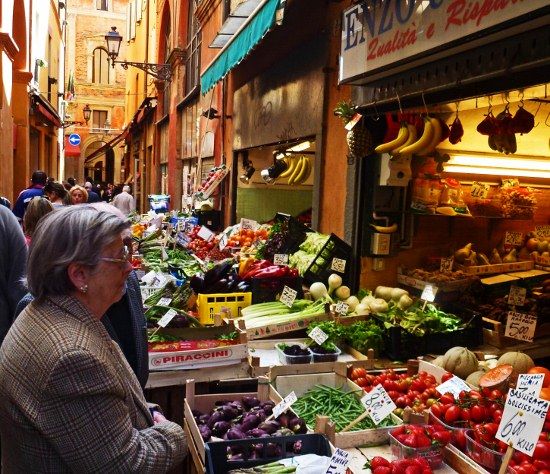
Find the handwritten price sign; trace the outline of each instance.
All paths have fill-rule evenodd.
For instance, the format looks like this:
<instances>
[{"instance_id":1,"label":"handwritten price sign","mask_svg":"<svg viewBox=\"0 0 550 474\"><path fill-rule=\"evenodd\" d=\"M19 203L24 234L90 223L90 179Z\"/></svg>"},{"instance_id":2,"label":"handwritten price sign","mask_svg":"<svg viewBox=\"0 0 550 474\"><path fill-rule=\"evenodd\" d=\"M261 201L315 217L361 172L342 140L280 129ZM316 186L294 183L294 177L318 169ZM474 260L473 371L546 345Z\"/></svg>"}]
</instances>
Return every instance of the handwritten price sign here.
<instances>
[{"instance_id":1,"label":"handwritten price sign","mask_svg":"<svg viewBox=\"0 0 550 474\"><path fill-rule=\"evenodd\" d=\"M505 331L505 336L523 341L530 342L533 340L538 318L534 315L519 313L513 311L509 311L508 314Z\"/></svg>"},{"instance_id":2,"label":"handwritten price sign","mask_svg":"<svg viewBox=\"0 0 550 474\"><path fill-rule=\"evenodd\" d=\"M540 226L535 226L535 232L537 236L537 238L542 239L546 239L550 238L550 225L538 225Z\"/></svg>"},{"instance_id":3,"label":"handwritten price sign","mask_svg":"<svg viewBox=\"0 0 550 474\"><path fill-rule=\"evenodd\" d=\"M510 288L508 299L508 304L512 306L523 306L525 302L527 292L526 288L523 288L513 284Z\"/></svg>"},{"instance_id":4,"label":"handwritten price sign","mask_svg":"<svg viewBox=\"0 0 550 474\"><path fill-rule=\"evenodd\" d=\"M336 313L337 313L343 316L345 316L347 313L349 309L349 305L345 303L342 301L341 301L336 304L336 309L335 307Z\"/></svg>"},{"instance_id":5,"label":"handwritten price sign","mask_svg":"<svg viewBox=\"0 0 550 474\"><path fill-rule=\"evenodd\" d=\"M436 387L436 389L442 396L446 393L451 393L457 399L461 391L465 391L467 392L471 391L470 387L466 384L464 380L454 375L452 378L443 383Z\"/></svg>"},{"instance_id":6,"label":"handwritten price sign","mask_svg":"<svg viewBox=\"0 0 550 474\"><path fill-rule=\"evenodd\" d=\"M278 404L274 406L272 412L275 419L277 418L289 408L297 399L297 397L294 391L293 391L288 395Z\"/></svg>"},{"instance_id":7,"label":"handwritten price sign","mask_svg":"<svg viewBox=\"0 0 550 474\"><path fill-rule=\"evenodd\" d=\"M485 199L487 198L489 193L490 187L488 184L480 183L481 182L474 181L472 184L471 191L470 193L472 197L477 198Z\"/></svg>"},{"instance_id":8,"label":"handwritten price sign","mask_svg":"<svg viewBox=\"0 0 550 474\"><path fill-rule=\"evenodd\" d=\"M289 258L288 254L274 254L273 261L275 265L287 265L288 263Z\"/></svg>"},{"instance_id":9,"label":"handwritten price sign","mask_svg":"<svg viewBox=\"0 0 550 474\"><path fill-rule=\"evenodd\" d=\"M219 250L222 251L227 247L228 241L228 237L225 233L221 235L220 240L218 246L219 246Z\"/></svg>"},{"instance_id":10,"label":"handwritten price sign","mask_svg":"<svg viewBox=\"0 0 550 474\"><path fill-rule=\"evenodd\" d=\"M339 258L333 258L331 266L331 270L335 271L339 273L345 273L346 262L347 261Z\"/></svg>"},{"instance_id":11,"label":"handwritten price sign","mask_svg":"<svg viewBox=\"0 0 550 474\"><path fill-rule=\"evenodd\" d=\"M316 342L319 346L323 344L328 338L328 336L323 330L318 327L316 327L309 333L309 337Z\"/></svg>"},{"instance_id":12,"label":"handwritten price sign","mask_svg":"<svg viewBox=\"0 0 550 474\"><path fill-rule=\"evenodd\" d=\"M257 221L252 220L250 219L242 218L240 224L241 229L245 230L255 230L259 228L260 226Z\"/></svg>"},{"instance_id":13,"label":"handwritten price sign","mask_svg":"<svg viewBox=\"0 0 550 474\"><path fill-rule=\"evenodd\" d=\"M329 462L329 466L325 473L326 474L346 474L347 466L349 462L349 453L337 447Z\"/></svg>"},{"instance_id":14,"label":"handwritten price sign","mask_svg":"<svg viewBox=\"0 0 550 474\"><path fill-rule=\"evenodd\" d=\"M290 308L293 304L297 296L297 291L285 285L281 296L280 299L281 302Z\"/></svg>"},{"instance_id":15,"label":"handwritten price sign","mask_svg":"<svg viewBox=\"0 0 550 474\"><path fill-rule=\"evenodd\" d=\"M161 317L157 323L159 327L166 327L170 322L177 314L177 312L173 309L171 309L166 312L164 316Z\"/></svg>"},{"instance_id":16,"label":"handwritten price sign","mask_svg":"<svg viewBox=\"0 0 550 474\"><path fill-rule=\"evenodd\" d=\"M425 301L432 302L435 300L436 292L437 294L438 289L436 286L428 284L424 288L421 295L421 299Z\"/></svg>"},{"instance_id":17,"label":"handwritten price sign","mask_svg":"<svg viewBox=\"0 0 550 474\"><path fill-rule=\"evenodd\" d=\"M545 374L519 374L516 390L533 395L533 396L538 397L540 393L541 389L543 385Z\"/></svg>"},{"instance_id":18,"label":"handwritten price sign","mask_svg":"<svg viewBox=\"0 0 550 474\"><path fill-rule=\"evenodd\" d=\"M361 398L361 402L365 408L373 422L377 425L389 415L397 408L382 385L378 384L373 390Z\"/></svg>"},{"instance_id":19,"label":"handwritten price sign","mask_svg":"<svg viewBox=\"0 0 550 474\"><path fill-rule=\"evenodd\" d=\"M450 257L448 258L441 258L440 267L440 272L444 273L451 272L452 272L454 263L454 257Z\"/></svg>"},{"instance_id":20,"label":"handwritten price sign","mask_svg":"<svg viewBox=\"0 0 550 474\"><path fill-rule=\"evenodd\" d=\"M524 238L523 233L519 232L511 231L506 231L505 234L504 240L504 244L510 246L510 247L521 246L523 243Z\"/></svg>"},{"instance_id":21,"label":"handwritten price sign","mask_svg":"<svg viewBox=\"0 0 550 474\"><path fill-rule=\"evenodd\" d=\"M550 402L541 399L525 390L515 389L511 389L508 395L500 424L497 431L496 438L529 456L533 455L539 436L542 430Z\"/></svg>"}]
</instances>

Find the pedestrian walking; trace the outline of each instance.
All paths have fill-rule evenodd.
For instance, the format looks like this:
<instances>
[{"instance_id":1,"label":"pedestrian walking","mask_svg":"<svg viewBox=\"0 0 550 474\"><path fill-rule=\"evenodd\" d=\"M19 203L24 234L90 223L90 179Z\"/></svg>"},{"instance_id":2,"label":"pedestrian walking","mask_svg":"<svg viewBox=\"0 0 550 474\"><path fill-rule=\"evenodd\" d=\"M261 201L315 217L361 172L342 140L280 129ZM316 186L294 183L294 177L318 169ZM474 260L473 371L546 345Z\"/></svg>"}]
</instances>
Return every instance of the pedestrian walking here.
<instances>
[{"instance_id":1,"label":"pedestrian walking","mask_svg":"<svg viewBox=\"0 0 550 474\"><path fill-rule=\"evenodd\" d=\"M48 214L37 228L31 244L27 268L29 290L35 298L13 323L0 350L0 433L2 440L2 469L8 472L165 472L181 463L187 452L186 438L182 427L169 421L156 409L147 404L139 383L119 348L112 340L100 320L111 305L120 299L124 292L126 280L132 268L123 239L130 224L111 214L86 206L70 206Z\"/></svg>"},{"instance_id":2,"label":"pedestrian walking","mask_svg":"<svg viewBox=\"0 0 550 474\"><path fill-rule=\"evenodd\" d=\"M31 179L31 186L20 193L14 205L13 212L21 222L28 204L33 197L43 195L43 190L47 181L47 174L43 171L38 170L33 172Z\"/></svg>"},{"instance_id":3,"label":"pedestrian walking","mask_svg":"<svg viewBox=\"0 0 550 474\"><path fill-rule=\"evenodd\" d=\"M49 180L44 188L44 193L48 198L52 204L54 208L60 207L66 205L68 192L63 184L52 180Z\"/></svg>"},{"instance_id":4,"label":"pedestrian walking","mask_svg":"<svg viewBox=\"0 0 550 474\"><path fill-rule=\"evenodd\" d=\"M38 196L32 199L29 203L23 219L23 230L27 244L29 245L36 227L43 216L54 210L52 203L47 198Z\"/></svg>"},{"instance_id":5,"label":"pedestrian walking","mask_svg":"<svg viewBox=\"0 0 550 474\"><path fill-rule=\"evenodd\" d=\"M71 198L71 203L74 204L83 204L87 202L88 198L88 194L87 190L83 187L79 185L74 185L69 192L69 194Z\"/></svg>"},{"instance_id":6,"label":"pedestrian walking","mask_svg":"<svg viewBox=\"0 0 550 474\"><path fill-rule=\"evenodd\" d=\"M27 248L22 230L17 220L10 210L3 206L0 206L0 346L12 323L16 307L19 301L25 294L26 290L22 280L25 275L25 270L27 258Z\"/></svg>"},{"instance_id":7,"label":"pedestrian walking","mask_svg":"<svg viewBox=\"0 0 550 474\"><path fill-rule=\"evenodd\" d=\"M119 209L126 216L131 213L135 211L135 202L133 197L130 193L130 187L125 184L121 193L115 196L112 202L112 205Z\"/></svg>"},{"instance_id":8,"label":"pedestrian walking","mask_svg":"<svg viewBox=\"0 0 550 474\"><path fill-rule=\"evenodd\" d=\"M90 203L100 202L100 198L98 194L93 190L93 186L91 182L87 181L84 186L88 194L87 202Z\"/></svg>"}]
</instances>

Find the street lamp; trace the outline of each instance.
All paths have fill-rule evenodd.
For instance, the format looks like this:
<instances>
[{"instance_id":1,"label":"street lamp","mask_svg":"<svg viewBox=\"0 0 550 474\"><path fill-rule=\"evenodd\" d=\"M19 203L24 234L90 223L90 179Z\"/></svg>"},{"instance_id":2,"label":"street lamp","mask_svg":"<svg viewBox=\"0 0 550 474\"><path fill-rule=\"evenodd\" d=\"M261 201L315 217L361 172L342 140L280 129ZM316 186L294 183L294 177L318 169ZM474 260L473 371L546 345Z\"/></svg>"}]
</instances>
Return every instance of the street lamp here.
<instances>
[{"instance_id":1,"label":"street lamp","mask_svg":"<svg viewBox=\"0 0 550 474\"><path fill-rule=\"evenodd\" d=\"M108 55L111 59L113 69L116 63L120 64L126 71L130 65L140 69L151 75L161 81L170 81L172 72L170 64L158 64L143 62L145 63L122 61L115 61L119 54L120 47L122 40L122 36L116 31L116 27L112 26L110 31L104 36L107 44Z\"/></svg>"},{"instance_id":2,"label":"street lamp","mask_svg":"<svg viewBox=\"0 0 550 474\"><path fill-rule=\"evenodd\" d=\"M91 113L92 111L89 105L90 104L86 104L83 109L83 116L86 123L87 125L91 117Z\"/></svg>"}]
</instances>

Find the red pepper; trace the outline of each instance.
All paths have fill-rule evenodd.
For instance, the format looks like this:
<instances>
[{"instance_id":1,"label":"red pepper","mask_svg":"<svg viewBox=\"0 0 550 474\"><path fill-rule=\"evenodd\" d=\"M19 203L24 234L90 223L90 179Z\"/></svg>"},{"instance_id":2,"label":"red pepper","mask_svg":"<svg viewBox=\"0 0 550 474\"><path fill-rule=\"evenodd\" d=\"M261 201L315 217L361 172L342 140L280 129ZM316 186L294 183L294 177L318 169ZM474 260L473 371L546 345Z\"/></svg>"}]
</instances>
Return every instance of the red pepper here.
<instances>
[{"instance_id":1,"label":"red pepper","mask_svg":"<svg viewBox=\"0 0 550 474\"><path fill-rule=\"evenodd\" d=\"M244 275L240 277L244 280L248 280L254 276L259 272L268 267L272 264L267 260L262 260L252 264L252 265Z\"/></svg>"},{"instance_id":2,"label":"red pepper","mask_svg":"<svg viewBox=\"0 0 550 474\"><path fill-rule=\"evenodd\" d=\"M289 270L288 266L280 265L282 266L276 265L271 266L263 269L259 272L252 276L259 279L264 278L274 278L286 276L288 275Z\"/></svg>"},{"instance_id":3,"label":"red pepper","mask_svg":"<svg viewBox=\"0 0 550 474\"><path fill-rule=\"evenodd\" d=\"M299 276L299 272L298 269L294 268L289 268L288 276L294 277L298 277Z\"/></svg>"}]
</instances>

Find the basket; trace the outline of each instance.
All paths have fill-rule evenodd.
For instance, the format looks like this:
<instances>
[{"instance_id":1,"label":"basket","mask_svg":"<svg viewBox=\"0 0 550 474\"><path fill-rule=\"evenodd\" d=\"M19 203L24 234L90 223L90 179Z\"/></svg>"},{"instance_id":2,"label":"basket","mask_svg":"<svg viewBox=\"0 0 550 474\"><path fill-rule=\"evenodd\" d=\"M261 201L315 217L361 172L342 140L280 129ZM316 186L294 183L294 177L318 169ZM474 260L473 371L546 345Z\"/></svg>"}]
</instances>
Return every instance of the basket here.
<instances>
[{"instance_id":1,"label":"basket","mask_svg":"<svg viewBox=\"0 0 550 474\"><path fill-rule=\"evenodd\" d=\"M227 317L232 318L237 318L241 316L241 310L251 304L252 296L252 292L243 292L245 293L207 294L198 294L197 303L200 324L210 325L214 325L214 315L223 311L227 313Z\"/></svg>"},{"instance_id":2,"label":"basket","mask_svg":"<svg viewBox=\"0 0 550 474\"><path fill-rule=\"evenodd\" d=\"M334 234L331 234L327 241L319 253L314 258L303 276L305 282L309 285L317 281L326 282L332 273L336 273L340 275L345 285L349 284L351 271L352 247ZM346 261L343 272L333 269L334 262L334 258Z\"/></svg>"},{"instance_id":3,"label":"basket","mask_svg":"<svg viewBox=\"0 0 550 474\"><path fill-rule=\"evenodd\" d=\"M473 438L473 430L468 430L465 432L466 444L466 454L478 464L493 472L499 471L503 460L504 454L482 445Z\"/></svg>"},{"instance_id":4,"label":"basket","mask_svg":"<svg viewBox=\"0 0 550 474\"><path fill-rule=\"evenodd\" d=\"M275 436L260 438L223 441L206 443L206 474L224 474L233 469L247 468L269 463L282 459L307 454L316 454L320 456L331 456L331 449L327 438L320 434L303 434L305 435ZM239 451L243 453L243 460L233 461L228 460L228 450L235 452ZM261 459L248 459L253 452L260 453Z\"/></svg>"},{"instance_id":5,"label":"basket","mask_svg":"<svg viewBox=\"0 0 550 474\"><path fill-rule=\"evenodd\" d=\"M422 457L426 459L430 465L430 467L434 470L440 467L443 462L443 447L439 445L434 445L423 448L414 448L403 444L393 436L390 430L389 436L391 452L397 459L404 459L418 457Z\"/></svg>"},{"instance_id":6,"label":"basket","mask_svg":"<svg viewBox=\"0 0 550 474\"><path fill-rule=\"evenodd\" d=\"M253 277L251 280L252 304L275 301L279 298L276 296L282 294L284 287L287 286L297 291L297 298L303 298L302 279L301 277L296 277L286 276L288 277L272 278L257 278Z\"/></svg>"},{"instance_id":7,"label":"basket","mask_svg":"<svg viewBox=\"0 0 550 474\"><path fill-rule=\"evenodd\" d=\"M154 293L162 288L163 287L153 286L140 286L140 290L142 299L142 301L144 301L148 298Z\"/></svg>"}]
</instances>

